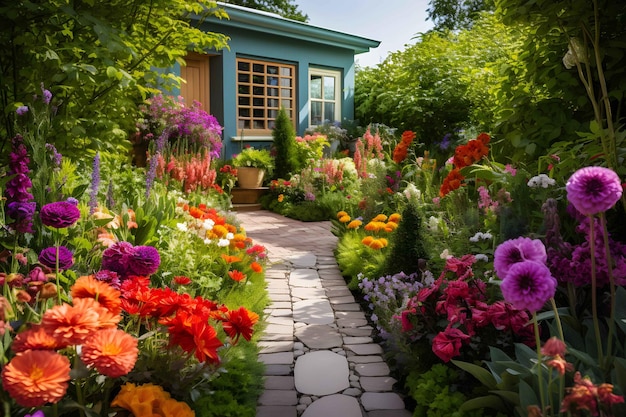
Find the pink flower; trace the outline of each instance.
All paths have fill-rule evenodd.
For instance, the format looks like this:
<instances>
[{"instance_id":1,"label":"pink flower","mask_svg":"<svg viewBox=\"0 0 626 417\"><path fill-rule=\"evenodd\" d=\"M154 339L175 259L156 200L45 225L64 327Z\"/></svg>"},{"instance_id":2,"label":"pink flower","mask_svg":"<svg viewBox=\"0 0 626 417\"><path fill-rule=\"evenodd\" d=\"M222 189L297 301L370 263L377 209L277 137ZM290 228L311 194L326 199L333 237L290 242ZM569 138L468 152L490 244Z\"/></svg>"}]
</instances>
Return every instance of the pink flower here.
<instances>
[{"instance_id":1,"label":"pink flower","mask_svg":"<svg viewBox=\"0 0 626 417\"><path fill-rule=\"evenodd\" d=\"M549 299L553 297L556 290L557 283L556 279L552 276L550 271L545 265L532 261L522 261L514 264L510 267L505 279L502 282L501 289L504 299L520 309L527 309L532 312L540 310Z\"/></svg>"},{"instance_id":2,"label":"pink flower","mask_svg":"<svg viewBox=\"0 0 626 417\"><path fill-rule=\"evenodd\" d=\"M449 327L443 332L438 333L433 340L432 347L433 352L444 362L449 362L454 357L460 355L460 349L463 343L467 343L469 341L470 337L458 329Z\"/></svg>"},{"instance_id":3,"label":"pink flower","mask_svg":"<svg viewBox=\"0 0 626 417\"><path fill-rule=\"evenodd\" d=\"M579 212L586 216L595 214L606 211L613 207L620 198L623 192L619 176L613 170L603 167L587 167L577 170L566 183L567 198Z\"/></svg>"},{"instance_id":4,"label":"pink flower","mask_svg":"<svg viewBox=\"0 0 626 417\"><path fill-rule=\"evenodd\" d=\"M522 261L533 261L538 263L545 264L547 260L547 254L544 244L539 240L522 237L509 240L504 242L497 247L494 253L494 268L498 276L503 280L506 276L511 266Z\"/></svg>"}]
</instances>

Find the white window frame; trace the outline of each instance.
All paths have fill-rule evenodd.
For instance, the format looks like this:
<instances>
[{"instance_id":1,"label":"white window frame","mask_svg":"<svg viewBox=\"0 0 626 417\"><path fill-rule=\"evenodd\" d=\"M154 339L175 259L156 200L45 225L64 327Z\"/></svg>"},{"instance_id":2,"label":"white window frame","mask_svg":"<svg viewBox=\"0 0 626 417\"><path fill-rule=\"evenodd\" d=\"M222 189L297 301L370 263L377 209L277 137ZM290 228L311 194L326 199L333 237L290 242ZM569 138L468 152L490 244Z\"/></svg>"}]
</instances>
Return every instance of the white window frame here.
<instances>
[{"instance_id":1,"label":"white window frame","mask_svg":"<svg viewBox=\"0 0 626 417\"><path fill-rule=\"evenodd\" d=\"M311 95L311 76L331 77L335 77L335 83L334 100L332 101L335 105L334 116L334 120L328 121L332 123L336 121L341 121L342 75L341 71L337 70L331 70L315 68L309 68L307 84L309 100L309 108L308 121L310 127L319 125L312 122L312 102L322 102L322 114L324 114L324 102L331 102L331 100L326 100L323 96L323 84L322 87L322 99L312 98ZM322 121L322 125L325 121L325 120Z\"/></svg>"}]
</instances>

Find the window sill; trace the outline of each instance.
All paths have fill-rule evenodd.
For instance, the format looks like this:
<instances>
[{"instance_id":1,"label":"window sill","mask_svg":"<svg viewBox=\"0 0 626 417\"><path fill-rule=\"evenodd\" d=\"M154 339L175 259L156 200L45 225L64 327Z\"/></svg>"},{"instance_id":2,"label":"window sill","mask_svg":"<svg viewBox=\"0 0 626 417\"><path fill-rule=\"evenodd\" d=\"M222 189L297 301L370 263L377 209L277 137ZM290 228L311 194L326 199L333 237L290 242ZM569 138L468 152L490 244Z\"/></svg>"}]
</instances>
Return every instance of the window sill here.
<instances>
[{"instance_id":1,"label":"window sill","mask_svg":"<svg viewBox=\"0 0 626 417\"><path fill-rule=\"evenodd\" d=\"M269 142L273 141L273 137L271 135L257 136L249 136L243 135L245 136L231 136L231 141L234 142Z\"/></svg>"}]
</instances>

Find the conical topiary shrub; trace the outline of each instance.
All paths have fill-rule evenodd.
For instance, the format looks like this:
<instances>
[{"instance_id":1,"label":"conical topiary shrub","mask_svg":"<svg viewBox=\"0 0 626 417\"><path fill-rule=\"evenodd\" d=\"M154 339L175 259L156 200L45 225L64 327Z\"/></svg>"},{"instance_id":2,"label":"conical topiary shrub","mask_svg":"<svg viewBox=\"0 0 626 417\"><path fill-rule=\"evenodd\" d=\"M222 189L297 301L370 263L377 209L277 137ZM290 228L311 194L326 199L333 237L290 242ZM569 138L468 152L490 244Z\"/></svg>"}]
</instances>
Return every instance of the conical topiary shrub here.
<instances>
[{"instance_id":1,"label":"conical topiary shrub","mask_svg":"<svg viewBox=\"0 0 626 417\"><path fill-rule=\"evenodd\" d=\"M293 125L285 109L281 108L275 121L275 126L272 133L273 139L273 144L275 152L274 167L274 173L273 178L276 179L282 178L287 180L290 176L297 168L295 132Z\"/></svg>"},{"instance_id":2,"label":"conical topiary shrub","mask_svg":"<svg viewBox=\"0 0 626 417\"><path fill-rule=\"evenodd\" d=\"M401 214L402 217L395 231L390 240L390 252L386 259L382 276L386 274L392 275L401 272L408 274L419 272L424 267L424 263L427 259L427 254L422 242L421 231L421 219L417 209L414 204L408 204Z\"/></svg>"}]
</instances>

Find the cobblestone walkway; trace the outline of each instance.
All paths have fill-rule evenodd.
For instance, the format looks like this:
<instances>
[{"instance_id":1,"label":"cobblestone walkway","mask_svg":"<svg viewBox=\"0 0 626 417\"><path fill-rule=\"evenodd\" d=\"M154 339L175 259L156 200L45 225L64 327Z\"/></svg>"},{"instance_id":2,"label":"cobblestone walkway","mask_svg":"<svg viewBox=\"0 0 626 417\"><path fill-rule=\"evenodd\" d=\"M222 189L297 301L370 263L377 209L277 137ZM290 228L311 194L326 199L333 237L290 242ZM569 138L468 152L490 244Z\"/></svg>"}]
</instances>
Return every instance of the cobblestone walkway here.
<instances>
[{"instance_id":1,"label":"cobblestone walkway","mask_svg":"<svg viewBox=\"0 0 626 417\"><path fill-rule=\"evenodd\" d=\"M402 399L392 388L395 381L389 374L389 369L382 357L382 348L371 339L373 329L345 283L333 255L336 239L330 231L330 222L301 222L266 211L237 211L237 216L250 238L267 248L269 263L266 275L269 295L272 303L266 311L268 325L261 338L260 360L266 364L265 390L259 399L256 417L411 417Z\"/></svg>"}]
</instances>

